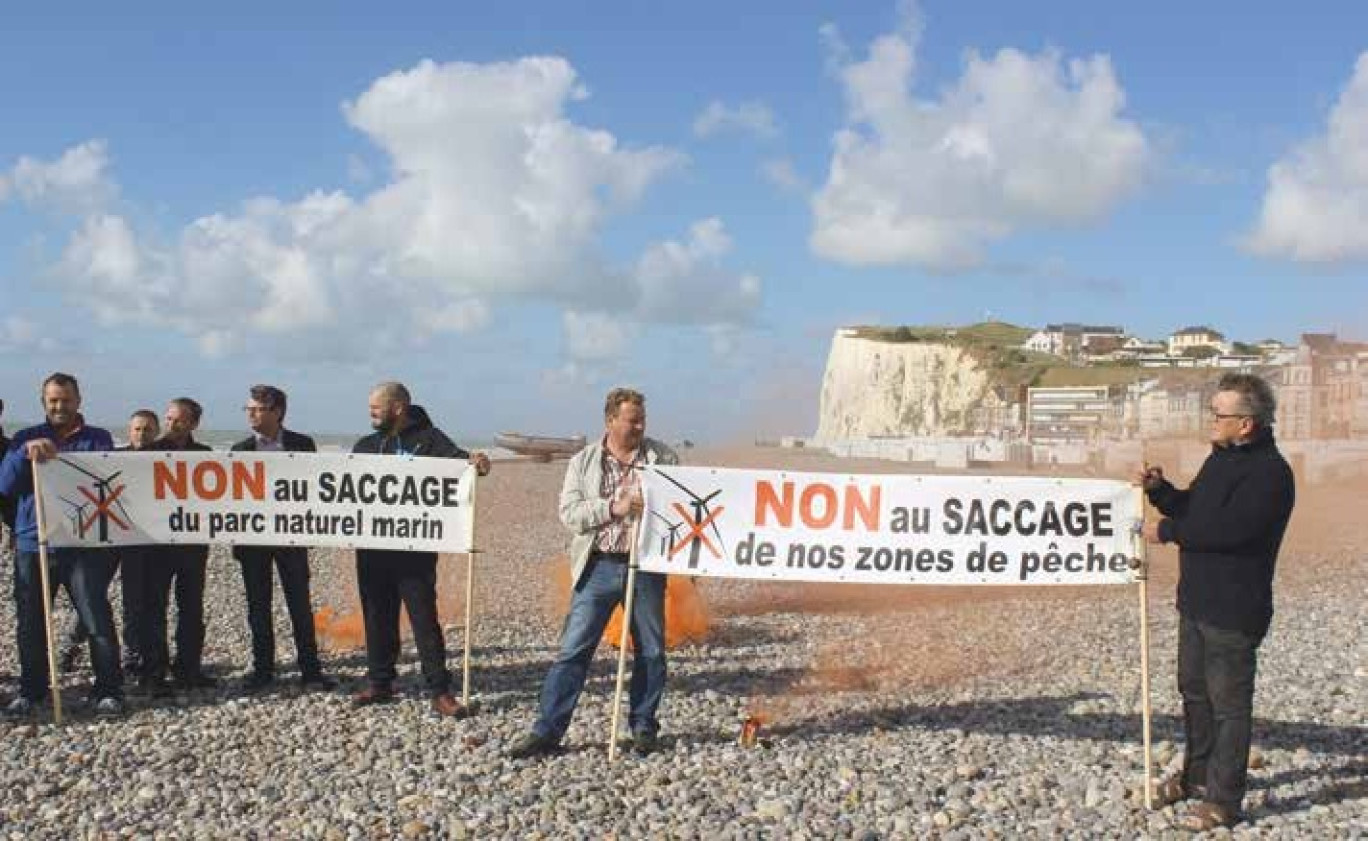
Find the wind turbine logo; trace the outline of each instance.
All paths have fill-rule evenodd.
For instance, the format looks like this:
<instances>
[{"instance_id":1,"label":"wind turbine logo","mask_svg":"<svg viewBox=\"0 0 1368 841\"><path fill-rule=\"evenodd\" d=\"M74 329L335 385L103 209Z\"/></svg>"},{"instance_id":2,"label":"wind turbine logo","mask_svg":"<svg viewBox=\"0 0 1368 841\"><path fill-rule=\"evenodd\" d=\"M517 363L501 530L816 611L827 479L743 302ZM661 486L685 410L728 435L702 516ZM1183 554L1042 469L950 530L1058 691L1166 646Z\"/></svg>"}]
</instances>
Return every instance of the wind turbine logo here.
<instances>
[{"instance_id":1,"label":"wind turbine logo","mask_svg":"<svg viewBox=\"0 0 1368 841\"><path fill-rule=\"evenodd\" d=\"M685 525L684 522L675 522L655 511L651 509L650 514L663 522L668 533L668 536L662 536L660 541L661 547L661 551L667 555L667 557L672 555L676 545L677 539L677 532Z\"/></svg>"},{"instance_id":2,"label":"wind turbine logo","mask_svg":"<svg viewBox=\"0 0 1368 841\"><path fill-rule=\"evenodd\" d=\"M118 471L108 476L101 476L86 469L73 461L59 457L58 461L94 480L94 491L85 486L78 486L79 493L88 501L81 503L59 497L68 507L68 515L72 520L79 537L85 538L93 525L98 527L96 539L100 542L109 542L109 525L111 521L124 530L131 530L131 526L121 517L132 520L122 502L119 498L126 486L113 484L123 471ZM85 509L92 505L96 506L94 512L86 516ZM119 514L112 509L117 506Z\"/></svg>"},{"instance_id":3,"label":"wind turbine logo","mask_svg":"<svg viewBox=\"0 0 1368 841\"><path fill-rule=\"evenodd\" d=\"M692 515L681 502L672 502L672 508L684 519L679 524L671 524L668 557L673 557L685 548L690 548L688 567L696 570L701 558L701 551L705 546L712 556L718 559L722 558L725 547L721 550L709 539L706 530L710 527L718 545L722 545L722 538L716 522L717 517L726 509L722 506L710 508L710 503L720 495L722 488L703 497L657 468L657 474L684 492L690 499L689 506L693 508ZM687 524L689 531L679 542L675 543L675 530ZM653 511L655 515L670 524L669 520Z\"/></svg>"}]
</instances>

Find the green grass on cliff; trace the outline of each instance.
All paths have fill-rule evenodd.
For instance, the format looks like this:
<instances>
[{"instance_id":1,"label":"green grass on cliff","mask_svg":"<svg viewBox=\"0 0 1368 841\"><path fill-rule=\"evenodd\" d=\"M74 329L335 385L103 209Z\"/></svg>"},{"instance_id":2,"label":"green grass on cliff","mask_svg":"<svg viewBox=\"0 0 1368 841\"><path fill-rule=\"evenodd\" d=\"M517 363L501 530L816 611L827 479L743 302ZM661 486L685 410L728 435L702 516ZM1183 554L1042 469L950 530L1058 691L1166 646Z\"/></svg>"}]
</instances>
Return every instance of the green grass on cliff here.
<instances>
[{"instance_id":1,"label":"green grass on cliff","mask_svg":"<svg viewBox=\"0 0 1368 841\"><path fill-rule=\"evenodd\" d=\"M1155 373L1132 365L1103 365L1086 367L1063 365L1058 356L1026 350L1019 347L1036 331L1032 328L992 321L960 327L862 326L848 328L849 334L858 338L893 343L924 343L949 345L962 348L988 372L995 384L1012 387L1023 386L1124 385Z\"/></svg>"}]
</instances>

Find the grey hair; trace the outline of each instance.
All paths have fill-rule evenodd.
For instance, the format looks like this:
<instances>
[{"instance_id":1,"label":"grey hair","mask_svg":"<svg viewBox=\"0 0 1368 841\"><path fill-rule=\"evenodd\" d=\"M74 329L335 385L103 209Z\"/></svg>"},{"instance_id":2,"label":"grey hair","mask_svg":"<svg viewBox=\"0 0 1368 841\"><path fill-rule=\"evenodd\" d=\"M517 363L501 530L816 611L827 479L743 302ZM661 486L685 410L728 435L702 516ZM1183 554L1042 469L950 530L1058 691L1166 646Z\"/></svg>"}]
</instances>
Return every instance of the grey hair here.
<instances>
[{"instance_id":1,"label":"grey hair","mask_svg":"<svg viewBox=\"0 0 1368 841\"><path fill-rule=\"evenodd\" d=\"M410 406L412 402L410 392L403 384L396 381L388 381L377 384L370 393L382 395L389 402L397 402L406 407Z\"/></svg>"},{"instance_id":2,"label":"grey hair","mask_svg":"<svg viewBox=\"0 0 1368 841\"><path fill-rule=\"evenodd\" d=\"M1261 427L1268 427L1274 423L1276 414L1276 397L1272 388L1267 381L1257 375L1244 373L1229 373L1222 376L1218 383L1218 390L1237 393L1241 396L1242 411L1246 413Z\"/></svg>"}]
</instances>

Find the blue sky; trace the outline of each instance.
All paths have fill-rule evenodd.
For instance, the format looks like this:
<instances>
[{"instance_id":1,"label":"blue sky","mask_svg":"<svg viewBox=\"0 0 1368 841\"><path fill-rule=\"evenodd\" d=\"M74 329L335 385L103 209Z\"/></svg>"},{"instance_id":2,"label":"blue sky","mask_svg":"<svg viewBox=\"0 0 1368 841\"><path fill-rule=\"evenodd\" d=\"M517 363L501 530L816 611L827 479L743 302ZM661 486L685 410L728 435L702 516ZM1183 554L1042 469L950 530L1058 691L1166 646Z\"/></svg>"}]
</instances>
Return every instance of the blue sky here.
<instances>
[{"instance_id":1,"label":"blue sky","mask_svg":"<svg viewBox=\"0 0 1368 841\"><path fill-rule=\"evenodd\" d=\"M1107 322L1153 338L1201 322L1245 340L1323 329L1368 338L1368 152L1368 13L1361 4L1155 3L1106 9L1087 3L926 3L710 3L406 4L401 13L358 4L239 4L208 11L173 3L60 10L12 3L0 39L0 387L7 423L35 416L34 386L50 369L65 368L84 380L88 415L108 422L183 393L203 399L212 428L236 428L246 385L269 380L290 391L294 426L325 432L365 431L365 392L377 379L402 378L457 438L482 439L503 428L561 434L595 430L603 391L628 382L647 391L655 433L717 442L812 430L830 332L846 323Z\"/></svg>"}]
</instances>

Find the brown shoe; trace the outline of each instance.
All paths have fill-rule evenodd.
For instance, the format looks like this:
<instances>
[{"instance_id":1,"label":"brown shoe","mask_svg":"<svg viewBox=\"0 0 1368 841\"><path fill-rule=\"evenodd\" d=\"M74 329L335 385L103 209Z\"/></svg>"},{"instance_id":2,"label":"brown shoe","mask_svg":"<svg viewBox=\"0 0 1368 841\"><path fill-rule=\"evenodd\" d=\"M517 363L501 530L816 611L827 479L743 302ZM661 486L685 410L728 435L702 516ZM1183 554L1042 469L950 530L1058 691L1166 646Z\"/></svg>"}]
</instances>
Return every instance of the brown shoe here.
<instances>
[{"instance_id":1,"label":"brown shoe","mask_svg":"<svg viewBox=\"0 0 1368 841\"><path fill-rule=\"evenodd\" d=\"M463 716L465 712L464 706L448 691L434 696L431 700L430 705L433 712L444 717L456 717Z\"/></svg>"},{"instance_id":2,"label":"brown shoe","mask_svg":"<svg viewBox=\"0 0 1368 841\"><path fill-rule=\"evenodd\" d=\"M385 686L370 685L352 696L352 704L356 707L361 707L394 702L395 698L392 688Z\"/></svg>"},{"instance_id":3,"label":"brown shoe","mask_svg":"<svg viewBox=\"0 0 1368 841\"><path fill-rule=\"evenodd\" d=\"M1174 824L1175 828L1194 833L1205 833L1222 827L1229 828L1239 822L1238 816L1230 812L1220 805L1204 801L1195 805L1188 814Z\"/></svg>"},{"instance_id":4,"label":"brown shoe","mask_svg":"<svg viewBox=\"0 0 1368 841\"><path fill-rule=\"evenodd\" d=\"M1165 779L1155 786L1155 799L1160 807L1191 799L1201 800L1205 798L1206 788L1200 785L1192 786L1185 785L1181 775L1175 775Z\"/></svg>"}]
</instances>

